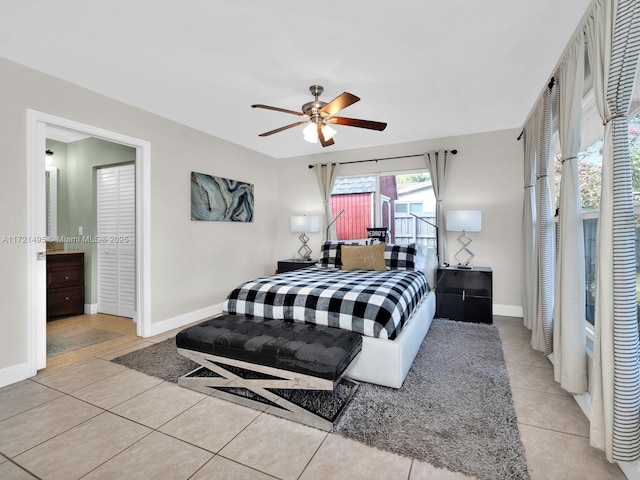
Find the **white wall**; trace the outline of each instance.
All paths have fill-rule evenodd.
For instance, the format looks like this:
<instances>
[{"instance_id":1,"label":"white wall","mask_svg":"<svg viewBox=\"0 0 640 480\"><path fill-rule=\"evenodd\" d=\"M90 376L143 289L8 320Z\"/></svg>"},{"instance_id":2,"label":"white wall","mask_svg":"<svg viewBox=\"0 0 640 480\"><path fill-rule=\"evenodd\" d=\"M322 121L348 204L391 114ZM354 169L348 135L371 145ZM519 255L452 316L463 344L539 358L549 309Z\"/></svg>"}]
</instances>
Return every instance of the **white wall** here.
<instances>
[{"instance_id":1,"label":"white wall","mask_svg":"<svg viewBox=\"0 0 640 480\"><path fill-rule=\"evenodd\" d=\"M275 160L35 71L0 58L0 76L3 86L0 90L0 143L3 147L2 158L3 173L0 177L0 241L0 264L4 273L0 277L0 296L3 312L0 322L0 385L3 373L27 360L27 244L7 242L10 237L27 233L26 162L27 158L26 111L31 109L147 141L151 143L151 313L152 325L223 302L229 291L242 280L273 271L273 243L277 214L277 176L272 167ZM255 190L255 221L250 223L224 222L196 222L190 220L190 171L196 171L253 183Z\"/></svg>"},{"instance_id":2,"label":"white wall","mask_svg":"<svg viewBox=\"0 0 640 480\"><path fill-rule=\"evenodd\" d=\"M308 164L341 162L408 155L439 149L458 149L458 154L450 156L446 195L443 203L445 209L473 208L483 210L482 231L468 234L473 238L472 250L476 256L473 263L479 266L489 266L493 268L495 314L518 316L522 314L521 271L521 231L523 200L522 142L516 140L520 129L513 129L496 132L430 140L375 149L366 149L332 153L286 159L279 162L279 199L282 216L278 217L276 254L285 259L297 250L298 242L296 235L288 232L288 217L293 214L320 214L322 210L319 190L313 169L308 168ZM380 172L427 169L422 157L343 165L339 175L360 174ZM459 233L447 233L450 255L449 262L453 263L453 254L460 248L456 240ZM316 256L319 252L322 234L309 234L309 243Z\"/></svg>"}]
</instances>

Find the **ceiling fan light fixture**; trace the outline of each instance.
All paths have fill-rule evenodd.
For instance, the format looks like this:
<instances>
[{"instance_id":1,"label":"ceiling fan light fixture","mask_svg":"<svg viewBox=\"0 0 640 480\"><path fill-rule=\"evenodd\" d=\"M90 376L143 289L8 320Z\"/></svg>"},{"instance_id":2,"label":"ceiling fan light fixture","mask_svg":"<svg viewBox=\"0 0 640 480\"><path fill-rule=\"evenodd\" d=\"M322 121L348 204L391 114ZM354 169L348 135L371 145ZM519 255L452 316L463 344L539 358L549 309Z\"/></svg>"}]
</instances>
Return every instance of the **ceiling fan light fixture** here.
<instances>
[{"instance_id":1,"label":"ceiling fan light fixture","mask_svg":"<svg viewBox=\"0 0 640 480\"><path fill-rule=\"evenodd\" d=\"M334 124L380 131L384 130L388 124L381 122L377 122L359 119L335 116L338 112L360 100L360 98L348 92L344 92L327 103L317 99L324 89L320 85L311 85L310 91L314 97L314 101L305 103L302 107L300 112L262 104L252 104L251 108L261 108L291 114L307 118L258 135L264 137L305 124L303 131L305 141L312 143L321 143L322 147L334 145L333 138L337 132L328 123Z\"/></svg>"},{"instance_id":2,"label":"ceiling fan light fixture","mask_svg":"<svg viewBox=\"0 0 640 480\"><path fill-rule=\"evenodd\" d=\"M336 130L330 127L330 126L326 124L322 126L322 132L324 137L327 141L333 138L337 132L336 131ZM316 131L316 135L317 137L317 133Z\"/></svg>"},{"instance_id":3,"label":"ceiling fan light fixture","mask_svg":"<svg viewBox=\"0 0 640 480\"><path fill-rule=\"evenodd\" d=\"M303 130L304 139L308 142L311 143L317 143L318 141L317 127L315 123L314 122L310 122Z\"/></svg>"}]
</instances>

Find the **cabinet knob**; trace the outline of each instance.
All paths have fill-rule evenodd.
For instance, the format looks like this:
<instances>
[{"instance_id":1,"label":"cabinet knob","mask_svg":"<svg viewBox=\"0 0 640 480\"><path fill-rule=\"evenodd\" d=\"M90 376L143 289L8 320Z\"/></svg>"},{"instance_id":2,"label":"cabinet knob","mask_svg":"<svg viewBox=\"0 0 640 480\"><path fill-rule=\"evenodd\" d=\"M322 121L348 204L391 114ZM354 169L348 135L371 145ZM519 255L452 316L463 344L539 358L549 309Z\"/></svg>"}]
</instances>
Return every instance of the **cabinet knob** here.
<instances>
[{"instance_id":1,"label":"cabinet knob","mask_svg":"<svg viewBox=\"0 0 640 480\"><path fill-rule=\"evenodd\" d=\"M69 276L65 276L64 279L67 280L69 279Z\"/></svg>"},{"instance_id":2,"label":"cabinet knob","mask_svg":"<svg viewBox=\"0 0 640 480\"><path fill-rule=\"evenodd\" d=\"M71 298L67 296L65 298L66 302L67 301Z\"/></svg>"}]
</instances>

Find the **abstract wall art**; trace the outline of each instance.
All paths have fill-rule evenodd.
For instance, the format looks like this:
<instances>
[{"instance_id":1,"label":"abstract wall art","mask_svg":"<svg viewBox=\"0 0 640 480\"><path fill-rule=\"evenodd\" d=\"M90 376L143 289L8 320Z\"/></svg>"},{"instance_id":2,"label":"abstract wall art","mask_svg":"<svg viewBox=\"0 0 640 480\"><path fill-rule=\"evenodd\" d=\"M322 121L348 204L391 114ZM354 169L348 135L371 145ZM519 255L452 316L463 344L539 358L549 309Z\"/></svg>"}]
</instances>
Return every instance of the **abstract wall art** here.
<instances>
[{"instance_id":1,"label":"abstract wall art","mask_svg":"<svg viewBox=\"0 0 640 480\"><path fill-rule=\"evenodd\" d=\"M254 185L242 182L195 172L191 172L191 219L202 221L219 221L252 222L254 213Z\"/></svg>"}]
</instances>

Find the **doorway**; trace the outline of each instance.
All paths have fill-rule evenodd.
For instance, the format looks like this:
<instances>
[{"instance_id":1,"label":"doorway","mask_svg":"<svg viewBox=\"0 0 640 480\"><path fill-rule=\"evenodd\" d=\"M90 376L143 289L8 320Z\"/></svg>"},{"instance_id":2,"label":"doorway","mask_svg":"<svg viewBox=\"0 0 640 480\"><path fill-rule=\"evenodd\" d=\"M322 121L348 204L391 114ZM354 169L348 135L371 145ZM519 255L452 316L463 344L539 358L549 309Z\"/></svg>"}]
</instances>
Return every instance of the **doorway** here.
<instances>
[{"instance_id":1,"label":"doorway","mask_svg":"<svg viewBox=\"0 0 640 480\"><path fill-rule=\"evenodd\" d=\"M136 222L135 262L136 266L136 334L140 337L151 337L150 306L150 221L149 217L150 191L150 142L32 110L27 110L27 238L41 239L45 238L46 218L45 152L47 127L54 127L124 145L135 148L136 198L135 202ZM30 377L46 366L46 243L34 241L28 244L28 351L27 366Z\"/></svg>"}]
</instances>

